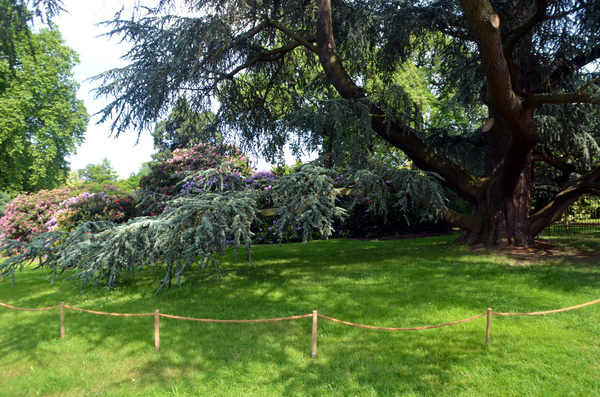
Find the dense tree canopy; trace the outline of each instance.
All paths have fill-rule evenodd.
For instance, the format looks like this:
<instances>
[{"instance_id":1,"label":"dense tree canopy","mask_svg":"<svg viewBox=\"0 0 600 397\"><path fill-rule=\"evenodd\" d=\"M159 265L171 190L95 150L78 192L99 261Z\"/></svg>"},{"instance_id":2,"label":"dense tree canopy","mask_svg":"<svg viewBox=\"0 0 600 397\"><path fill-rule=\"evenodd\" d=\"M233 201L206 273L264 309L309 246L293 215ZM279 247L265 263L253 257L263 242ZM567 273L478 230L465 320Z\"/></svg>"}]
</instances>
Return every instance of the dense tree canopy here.
<instances>
[{"instance_id":1,"label":"dense tree canopy","mask_svg":"<svg viewBox=\"0 0 600 397\"><path fill-rule=\"evenodd\" d=\"M200 0L184 0L185 16L172 14L180 9L174 0L159 0L155 8L142 8L129 20L115 19L112 33L132 41L128 66L103 73L98 93L115 97L104 110L103 121L112 119L116 135L130 127L151 129L184 96L192 112L208 110L215 97L222 103L217 116L223 139L276 158L285 144L293 144L296 150L322 150L324 166L339 161L351 166L343 172L307 164L261 188L244 189L244 179L231 174L232 163L226 159L214 167L197 170L183 169L182 184L208 180L196 189L164 194L150 193L158 211L154 217L140 217L120 226L112 222L84 222L71 234L54 232L34 237L29 244L7 241L5 249L21 252L0 265L3 274L13 274L20 264L35 257L46 258L57 274L71 267L80 270L74 276L84 283L104 280L112 287L121 275L147 264L163 263L166 271L161 287L180 277L193 263L217 265L230 240L236 252L244 244L249 258L253 224L260 217L273 216L281 229L300 223L305 237L314 230L330 236L334 217L344 217L344 211L336 205L336 196L369 197L371 210L385 217L388 197L395 199L394 210L404 211L417 205L428 216L440 216L464 230L461 243L496 245L526 245L581 195L597 193L600 181L598 105L600 101L598 64L600 7L593 1L428 1L422 2L318 0L314 2L267 0L245 2ZM388 167L367 167L375 135L404 152L421 171ZM412 62L437 100L433 110L403 83L400 71ZM448 208L440 194L442 184L471 205L470 214ZM536 190L548 193L536 199L535 213L529 204Z\"/></svg>"},{"instance_id":2,"label":"dense tree canopy","mask_svg":"<svg viewBox=\"0 0 600 397\"><path fill-rule=\"evenodd\" d=\"M397 1L292 0L238 1L163 0L128 19L114 19L111 34L123 36L132 43L129 66L104 73L98 93L114 96L115 100L104 109L104 120L114 117L113 127L117 133L129 127L147 128L184 94L193 110L207 108L215 96L222 102L218 116L224 136L273 158L285 144L337 153L341 143L358 156L366 153L374 134L405 152L419 169L438 173L440 182L471 204L470 215L448 210L443 218L464 229L463 242L496 245L526 245L582 194L598 192L599 173L598 75L600 8L597 1L572 0L484 1L465 0ZM446 115L455 115L452 122L434 123L413 95L398 83L397 73L409 59L428 74L430 92L444 100ZM551 196L531 214L532 183L539 177ZM176 15L181 5L185 15Z\"/></svg>"},{"instance_id":3,"label":"dense tree canopy","mask_svg":"<svg viewBox=\"0 0 600 397\"><path fill-rule=\"evenodd\" d=\"M76 98L78 84L73 80L72 69L78 61L76 53L65 45L57 28L52 26L31 34L29 39L23 37L14 45L18 62L12 70L8 55L0 60L0 189L15 195L20 192L26 191L30 192L57 187L67 179L69 168L66 158L75 152L77 146L83 141L83 137L89 117L82 101Z\"/></svg>"},{"instance_id":4,"label":"dense tree canopy","mask_svg":"<svg viewBox=\"0 0 600 397\"><path fill-rule=\"evenodd\" d=\"M0 52L3 58L8 61L8 64L11 69L20 62L19 57L20 56L18 48L23 45L23 38L30 39L26 42L30 45L30 49L35 49L31 40L31 25L36 18L39 22L48 22L62 11L62 0L0 0Z\"/></svg>"}]
</instances>

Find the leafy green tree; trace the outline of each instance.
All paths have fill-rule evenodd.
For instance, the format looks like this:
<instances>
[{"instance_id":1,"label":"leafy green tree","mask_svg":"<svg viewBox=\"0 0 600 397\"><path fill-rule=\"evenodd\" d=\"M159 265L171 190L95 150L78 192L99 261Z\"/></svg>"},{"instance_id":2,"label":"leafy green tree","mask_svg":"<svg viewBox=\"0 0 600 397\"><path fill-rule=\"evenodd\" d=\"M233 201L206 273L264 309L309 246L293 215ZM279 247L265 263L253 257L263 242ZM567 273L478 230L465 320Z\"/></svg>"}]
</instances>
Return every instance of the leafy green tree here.
<instances>
[{"instance_id":1,"label":"leafy green tree","mask_svg":"<svg viewBox=\"0 0 600 397\"><path fill-rule=\"evenodd\" d=\"M6 205L11 202L11 198L10 197L7 193L0 191L0 217L4 216L6 208Z\"/></svg>"},{"instance_id":2,"label":"leafy green tree","mask_svg":"<svg viewBox=\"0 0 600 397\"><path fill-rule=\"evenodd\" d=\"M364 2L319 0L314 3L272 0L258 2L186 1L189 10L203 9L202 17L178 16L172 13L176 0L162 0L155 8L141 9L139 18L114 20L111 35L125 35L134 45L128 55L131 65L103 73L99 94L113 95L116 99L104 109L103 121L113 117L116 134L130 127L146 128L182 95L186 95L192 109L208 108L211 98L218 97L222 104L218 114L224 136L233 136L273 157L290 141L298 147L323 147L323 152L339 153L331 134L352 132L352 141L340 139L353 154L365 156L373 133L404 152L420 170L437 173L439 182L470 203L471 214L447 210L442 217L464 231L460 243L495 245L529 245L543 228L556 219L579 197L594 190L600 181L599 152L599 95L597 66L600 55L600 9L594 1L491 1L487 0L369 1ZM431 126L420 121L427 117L410 91L393 82L395 74L411 57L419 67L438 71L430 76L433 94L446 101L446 114L455 114L458 125ZM530 202L536 166L548 168L555 191L549 202L531 214ZM374 80L384 82L380 89Z\"/></svg>"},{"instance_id":3,"label":"leafy green tree","mask_svg":"<svg viewBox=\"0 0 600 397\"><path fill-rule=\"evenodd\" d=\"M152 133L154 140L154 148L158 152L152 155L153 160L162 161L168 159L174 150L188 148L195 144L204 143L215 145L222 143L222 137L220 133L217 129L216 116L212 111L203 111L198 113L191 110L185 97L180 97L174 108L169 115L168 118L157 123Z\"/></svg>"},{"instance_id":4,"label":"leafy green tree","mask_svg":"<svg viewBox=\"0 0 600 397\"><path fill-rule=\"evenodd\" d=\"M14 67L20 63L19 56L20 56L18 48L23 45L23 38L27 39L26 43L34 50L34 46L30 36L32 34L30 25L36 17L41 22L48 22L62 11L62 0L35 0L31 2L27 0L0 0L0 52L7 61L10 68L14 72Z\"/></svg>"},{"instance_id":5,"label":"leafy green tree","mask_svg":"<svg viewBox=\"0 0 600 397\"><path fill-rule=\"evenodd\" d=\"M140 188L140 180L151 172L151 166L152 162L143 162L138 171L139 172L132 172L127 179L118 181L123 184L120 186L125 190L131 192Z\"/></svg>"},{"instance_id":6,"label":"leafy green tree","mask_svg":"<svg viewBox=\"0 0 600 397\"><path fill-rule=\"evenodd\" d=\"M108 182L113 182L117 181L118 177L117 173L112 167L110 160L104 157L99 164L89 164L84 168L77 171L79 178L84 181L89 182L95 182L101 184Z\"/></svg>"},{"instance_id":7,"label":"leafy green tree","mask_svg":"<svg viewBox=\"0 0 600 397\"><path fill-rule=\"evenodd\" d=\"M14 44L19 63L12 71L8 58L0 59L0 189L14 195L23 191L31 192L58 187L66 181L69 171L69 165L65 158L76 152L76 146L82 142L88 119L88 115L82 101L76 98L78 85L72 78L72 68L79 62L76 53L65 45L55 25L31 34L29 42L24 38Z\"/></svg>"}]
</instances>

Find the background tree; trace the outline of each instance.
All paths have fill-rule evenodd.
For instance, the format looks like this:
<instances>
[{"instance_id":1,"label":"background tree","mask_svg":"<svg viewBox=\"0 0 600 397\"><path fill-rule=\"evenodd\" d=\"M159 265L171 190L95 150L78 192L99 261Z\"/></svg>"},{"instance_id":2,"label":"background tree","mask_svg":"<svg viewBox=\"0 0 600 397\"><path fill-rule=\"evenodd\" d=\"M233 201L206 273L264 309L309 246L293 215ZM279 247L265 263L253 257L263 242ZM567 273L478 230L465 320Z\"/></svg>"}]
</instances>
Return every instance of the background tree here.
<instances>
[{"instance_id":1,"label":"background tree","mask_svg":"<svg viewBox=\"0 0 600 397\"><path fill-rule=\"evenodd\" d=\"M153 160L162 161L168 159L174 150L188 148L195 144L204 143L215 145L222 143L222 137L220 133L217 129L216 116L213 112L206 110L198 113L191 110L185 97L180 97L176 103L174 108L166 119L158 122L154 128L152 135L154 139L154 148L158 152L152 155Z\"/></svg>"},{"instance_id":2,"label":"background tree","mask_svg":"<svg viewBox=\"0 0 600 397\"><path fill-rule=\"evenodd\" d=\"M6 208L6 206L11 200L10 196L7 193L0 191L0 217L4 216Z\"/></svg>"},{"instance_id":3,"label":"background tree","mask_svg":"<svg viewBox=\"0 0 600 397\"><path fill-rule=\"evenodd\" d=\"M7 61L10 68L14 71L13 67L19 63L19 55L18 47L23 46L23 38L25 38L32 51L35 49L31 40L31 29L34 19L38 19L41 23L48 22L62 11L62 0L35 0L31 2L28 0L0 0L0 52Z\"/></svg>"},{"instance_id":4,"label":"background tree","mask_svg":"<svg viewBox=\"0 0 600 397\"><path fill-rule=\"evenodd\" d=\"M114 117L113 129L118 133L131 126L144 129L184 93L193 109L207 108L211 97L217 96L222 104L218 115L224 134L259 147L269 156L291 141L308 147L328 143L318 135L325 121L333 128L354 132L358 143L353 153L362 154L373 133L406 153L416 167L439 174L439 181L469 203L471 214L448 210L443 218L466 231L459 241L470 244L503 245L528 245L545 226L556 219L582 194L591 193L600 180L600 167L594 167L598 160L598 74L600 9L594 1L516 1L434 0L423 2L368 1L361 2L318 0L313 4L294 0L250 2L185 2L191 9L203 11L203 17L181 17L171 14L175 0L165 0L130 20L114 19L111 35L126 35L134 45L128 55L131 65L102 74L103 84L97 93L115 96L116 100L105 108L103 120ZM417 121L423 116L415 99L392 80L395 73L412 56L419 67L440 68L431 81L436 96L452 98L471 118L460 125L434 129ZM564 182L547 206L529 214L535 165L541 163L556 170ZM369 92L370 81L376 78L385 85ZM299 113L307 120L312 112L314 122L293 123ZM487 109L485 120L480 120L482 105Z\"/></svg>"},{"instance_id":5,"label":"background tree","mask_svg":"<svg viewBox=\"0 0 600 397\"><path fill-rule=\"evenodd\" d=\"M0 189L14 195L23 191L30 192L57 187L66 181L69 170L69 163L64 159L75 152L76 146L82 142L89 116L82 101L76 98L78 84L72 79L72 69L78 62L76 53L65 45L57 28L53 25L30 36L30 41L24 37L13 44L20 63L12 71L9 59L0 59Z\"/></svg>"},{"instance_id":6,"label":"background tree","mask_svg":"<svg viewBox=\"0 0 600 397\"><path fill-rule=\"evenodd\" d=\"M126 190L131 191L139 189L140 181L144 176L148 175L151 171L151 166L152 162L143 162L138 171L139 172L132 172L126 180L129 188Z\"/></svg>"},{"instance_id":7,"label":"background tree","mask_svg":"<svg viewBox=\"0 0 600 397\"><path fill-rule=\"evenodd\" d=\"M94 182L100 184L108 182L113 182L117 181L118 177L117 173L112 167L110 160L104 157L99 164L89 164L84 168L77 171L78 177L83 181L90 182Z\"/></svg>"}]
</instances>

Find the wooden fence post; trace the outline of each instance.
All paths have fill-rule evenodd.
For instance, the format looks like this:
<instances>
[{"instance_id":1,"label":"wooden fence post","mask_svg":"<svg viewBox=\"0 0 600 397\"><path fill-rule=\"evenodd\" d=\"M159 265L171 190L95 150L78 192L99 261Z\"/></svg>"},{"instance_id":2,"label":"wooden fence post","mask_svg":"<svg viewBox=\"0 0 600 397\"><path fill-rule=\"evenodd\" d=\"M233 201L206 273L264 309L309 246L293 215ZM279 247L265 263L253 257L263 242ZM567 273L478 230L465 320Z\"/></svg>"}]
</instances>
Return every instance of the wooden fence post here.
<instances>
[{"instance_id":1,"label":"wooden fence post","mask_svg":"<svg viewBox=\"0 0 600 397\"><path fill-rule=\"evenodd\" d=\"M61 302L61 306L60 321L61 321L60 328L60 337L62 340L65 336L65 328L64 324L65 316L65 302Z\"/></svg>"},{"instance_id":2,"label":"wooden fence post","mask_svg":"<svg viewBox=\"0 0 600 397\"><path fill-rule=\"evenodd\" d=\"M159 327L159 323L160 319L159 310L155 310L155 329L154 333L155 339L155 350L157 353L160 349L160 342Z\"/></svg>"},{"instance_id":3,"label":"wooden fence post","mask_svg":"<svg viewBox=\"0 0 600 397\"><path fill-rule=\"evenodd\" d=\"M317 314L317 310L314 310L313 313L312 320L313 318L312 333L312 358L316 358L317 352L317 321L318 317Z\"/></svg>"},{"instance_id":4,"label":"wooden fence post","mask_svg":"<svg viewBox=\"0 0 600 397\"><path fill-rule=\"evenodd\" d=\"M487 320L486 339L486 345L489 345L490 343L490 332L492 313L492 308L488 308L487 311Z\"/></svg>"}]
</instances>

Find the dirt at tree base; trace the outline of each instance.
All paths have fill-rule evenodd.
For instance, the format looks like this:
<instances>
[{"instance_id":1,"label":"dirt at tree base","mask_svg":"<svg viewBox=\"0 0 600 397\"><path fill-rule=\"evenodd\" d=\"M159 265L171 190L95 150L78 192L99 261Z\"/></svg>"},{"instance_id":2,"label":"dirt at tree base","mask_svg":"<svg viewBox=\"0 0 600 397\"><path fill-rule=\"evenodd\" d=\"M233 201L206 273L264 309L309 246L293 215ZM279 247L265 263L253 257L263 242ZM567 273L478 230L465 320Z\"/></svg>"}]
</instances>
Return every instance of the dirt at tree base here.
<instances>
[{"instance_id":1,"label":"dirt at tree base","mask_svg":"<svg viewBox=\"0 0 600 397\"><path fill-rule=\"evenodd\" d=\"M480 251L483 253L492 253L496 255L503 254L509 258L514 259L519 264L524 264L533 263L540 260L562 260L591 262L600 265L600 251L589 249L587 250L564 246L557 246L540 240L536 240L534 245L529 247L514 247L504 248L484 247L481 243L467 248L471 251Z\"/></svg>"},{"instance_id":2,"label":"dirt at tree base","mask_svg":"<svg viewBox=\"0 0 600 397\"><path fill-rule=\"evenodd\" d=\"M558 261L562 260L588 262L595 264L600 265L600 251L590 248L576 248L568 246L557 246L541 240L536 240L534 245L529 247L511 247L507 248L489 247L479 244L467 247L469 251L492 255L503 255L514 261L516 265L522 265L537 262L541 260L547 260ZM385 235L365 237L355 237L350 239L362 241L370 241L374 240L381 241L400 240L441 236L448 235L441 233L415 233L413 234Z\"/></svg>"}]
</instances>

